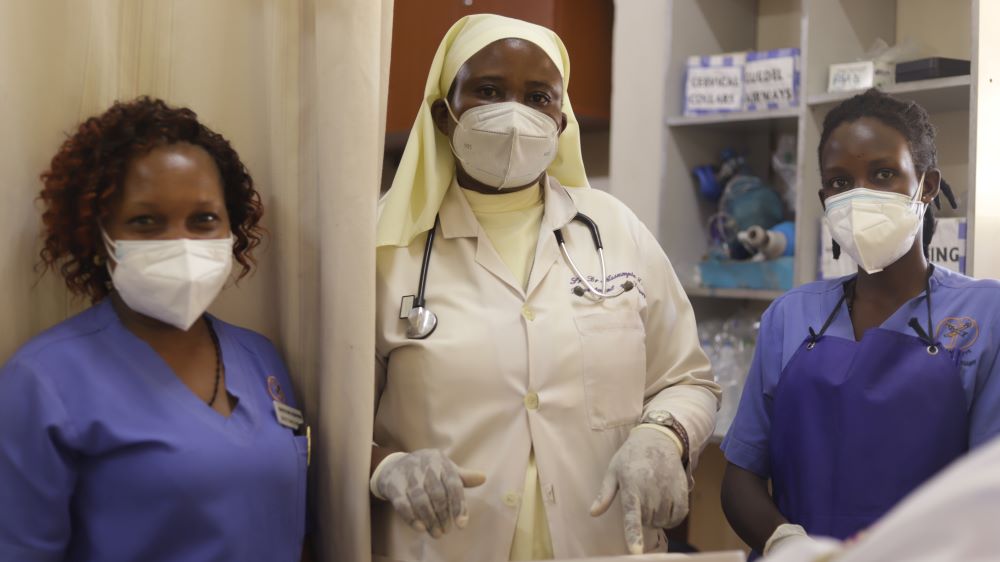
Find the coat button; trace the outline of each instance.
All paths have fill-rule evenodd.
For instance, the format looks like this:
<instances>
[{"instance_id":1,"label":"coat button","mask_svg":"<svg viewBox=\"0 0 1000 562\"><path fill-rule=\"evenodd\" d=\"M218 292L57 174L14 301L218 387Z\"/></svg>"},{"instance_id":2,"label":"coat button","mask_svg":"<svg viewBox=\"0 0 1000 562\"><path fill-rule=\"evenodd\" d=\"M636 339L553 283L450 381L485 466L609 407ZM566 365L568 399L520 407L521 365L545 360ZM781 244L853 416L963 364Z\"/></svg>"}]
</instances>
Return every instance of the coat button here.
<instances>
[{"instance_id":1,"label":"coat button","mask_svg":"<svg viewBox=\"0 0 1000 562\"><path fill-rule=\"evenodd\" d=\"M525 396L524 401L525 407L530 410L537 410L539 406L539 398L537 393L531 392Z\"/></svg>"},{"instance_id":2,"label":"coat button","mask_svg":"<svg viewBox=\"0 0 1000 562\"><path fill-rule=\"evenodd\" d=\"M517 507L519 503L519 497L517 493L509 492L503 495L503 503L509 507Z\"/></svg>"},{"instance_id":3,"label":"coat button","mask_svg":"<svg viewBox=\"0 0 1000 562\"><path fill-rule=\"evenodd\" d=\"M522 309L522 316L527 320L532 322L535 318L535 313L529 306L524 306Z\"/></svg>"}]
</instances>

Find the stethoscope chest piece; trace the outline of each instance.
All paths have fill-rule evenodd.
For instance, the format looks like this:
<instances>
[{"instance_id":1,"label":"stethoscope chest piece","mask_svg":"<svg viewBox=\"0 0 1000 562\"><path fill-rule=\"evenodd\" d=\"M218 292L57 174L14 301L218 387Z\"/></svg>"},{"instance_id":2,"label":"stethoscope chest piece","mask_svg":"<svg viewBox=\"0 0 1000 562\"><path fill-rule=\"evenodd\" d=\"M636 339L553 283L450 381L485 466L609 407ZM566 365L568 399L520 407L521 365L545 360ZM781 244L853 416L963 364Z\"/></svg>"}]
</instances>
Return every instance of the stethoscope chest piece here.
<instances>
[{"instance_id":1,"label":"stethoscope chest piece","mask_svg":"<svg viewBox=\"0 0 1000 562\"><path fill-rule=\"evenodd\" d=\"M413 307L408 314L408 325L406 331L406 335L408 339L424 339L433 333L437 325L437 317L432 311L425 307Z\"/></svg>"}]
</instances>

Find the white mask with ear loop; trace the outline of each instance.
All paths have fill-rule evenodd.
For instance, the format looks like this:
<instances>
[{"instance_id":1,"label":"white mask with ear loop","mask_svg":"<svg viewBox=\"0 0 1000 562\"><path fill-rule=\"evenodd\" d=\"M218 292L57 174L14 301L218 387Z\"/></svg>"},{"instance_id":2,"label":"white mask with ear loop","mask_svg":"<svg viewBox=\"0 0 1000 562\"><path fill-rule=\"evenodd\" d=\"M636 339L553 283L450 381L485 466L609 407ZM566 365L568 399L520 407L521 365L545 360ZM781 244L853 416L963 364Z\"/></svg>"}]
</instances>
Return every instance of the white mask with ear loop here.
<instances>
[{"instance_id":1,"label":"white mask with ear loop","mask_svg":"<svg viewBox=\"0 0 1000 562\"><path fill-rule=\"evenodd\" d=\"M824 219L833 239L863 270L870 274L879 272L899 259L910 249L922 222L927 205L920 200L923 191L924 179L923 174L913 197L897 193L857 187L826 199Z\"/></svg>"},{"instance_id":2,"label":"white mask with ear loop","mask_svg":"<svg viewBox=\"0 0 1000 562\"><path fill-rule=\"evenodd\" d=\"M444 100L449 114L457 125L450 144L453 154L468 174L479 182L502 190L506 188L524 186L536 181L556 157L558 149L559 126L550 116L518 102L501 102L474 107L465 111L460 119L455 118L448 101Z\"/></svg>"},{"instance_id":3,"label":"white mask with ear loop","mask_svg":"<svg viewBox=\"0 0 1000 562\"><path fill-rule=\"evenodd\" d=\"M114 241L101 228L101 232L109 257L108 269L114 286L124 302L135 311L186 331L201 317L223 288L232 270L234 240L232 235L219 239L122 240ZM111 261L116 265L112 271Z\"/></svg>"}]
</instances>

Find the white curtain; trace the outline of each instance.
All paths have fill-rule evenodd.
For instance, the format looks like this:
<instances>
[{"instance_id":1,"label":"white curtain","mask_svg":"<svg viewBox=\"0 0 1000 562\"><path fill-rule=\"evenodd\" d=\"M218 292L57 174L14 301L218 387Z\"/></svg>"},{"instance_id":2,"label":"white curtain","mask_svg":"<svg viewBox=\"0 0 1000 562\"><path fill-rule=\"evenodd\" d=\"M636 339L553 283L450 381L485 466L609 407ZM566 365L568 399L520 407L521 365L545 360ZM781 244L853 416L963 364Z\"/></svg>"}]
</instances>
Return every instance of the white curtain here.
<instances>
[{"instance_id":1,"label":"white curtain","mask_svg":"<svg viewBox=\"0 0 1000 562\"><path fill-rule=\"evenodd\" d=\"M366 562L370 555L367 480L373 410L374 228L386 104L392 0L3 0L0 4L0 228L0 250L0 363L31 336L89 304L69 298L57 275L36 272L39 245L38 178L62 140L80 120L105 110L113 101L147 94L193 108L204 122L230 139L253 175L264 201L270 241L259 253L258 273L224 292L212 311L226 320L264 333L282 349L315 432L311 492L320 523L317 529L320 560Z\"/></svg>"}]
</instances>

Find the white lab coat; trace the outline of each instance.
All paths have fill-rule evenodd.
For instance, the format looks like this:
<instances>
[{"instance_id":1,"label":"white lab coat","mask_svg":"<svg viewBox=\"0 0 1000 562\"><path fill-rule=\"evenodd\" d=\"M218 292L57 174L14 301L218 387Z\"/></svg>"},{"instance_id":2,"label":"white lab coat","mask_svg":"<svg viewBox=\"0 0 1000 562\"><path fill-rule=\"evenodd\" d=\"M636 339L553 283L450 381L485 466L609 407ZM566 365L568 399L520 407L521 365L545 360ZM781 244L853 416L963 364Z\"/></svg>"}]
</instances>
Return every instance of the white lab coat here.
<instances>
[{"instance_id":1,"label":"white lab coat","mask_svg":"<svg viewBox=\"0 0 1000 562\"><path fill-rule=\"evenodd\" d=\"M805 562L834 560L841 562L901 561L912 562L994 562L1000 559L1000 536L995 527L1000 510L1000 436L956 461L945 470L920 487L862 534L859 542L848 544L830 539L820 539L816 542L798 541L777 549L773 555L766 558L769 562Z\"/></svg>"},{"instance_id":2,"label":"white lab coat","mask_svg":"<svg viewBox=\"0 0 1000 562\"><path fill-rule=\"evenodd\" d=\"M556 559L626 553L620 501L599 519L588 514L610 460L645 410L662 409L672 412L687 429L695 456L712 432L719 390L711 378L709 362L699 345L692 308L659 244L629 209L608 194L592 189L567 190L550 178L545 194L545 209L535 258L526 291L503 263L457 187L451 187L443 202L427 280L426 303L438 316L437 330L426 340L410 340L405 337L406 321L400 318L401 298L416 292L426 237L421 235L407 247L381 247L377 255L377 346L375 442L402 451L439 448L459 465L487 473L486 485L466 491L470 512L469 526L437 540L409 528L387 502L373 502L373 552L378 560L423 561L500 561L508 559L529 455L533 444ZM616 287L630 279L637 287L623 296L598 303L573 294L574 274L559 253L553 230L562 228L571 255L585 275L600 276L599 260L587 227L571 220L578 211L590 216L601 230L608 272ZM650 551L664 549L663 533L648 531L645 544Z\"/></svg>"}]
</instances>

